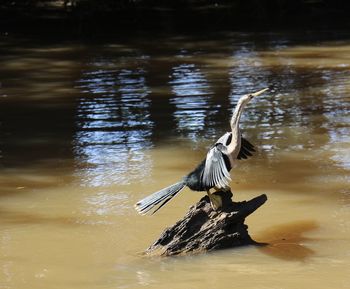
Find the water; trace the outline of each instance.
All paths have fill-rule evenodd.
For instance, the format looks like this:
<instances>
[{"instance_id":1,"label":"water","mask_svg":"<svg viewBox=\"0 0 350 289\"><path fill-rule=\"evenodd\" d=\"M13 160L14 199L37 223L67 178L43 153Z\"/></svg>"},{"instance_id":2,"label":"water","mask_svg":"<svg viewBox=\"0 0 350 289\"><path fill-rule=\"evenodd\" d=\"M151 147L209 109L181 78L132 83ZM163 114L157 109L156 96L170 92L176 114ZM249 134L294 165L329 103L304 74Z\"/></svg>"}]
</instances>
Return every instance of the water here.
<instances>
[{"instance_id":1,"label":"water","mask_svg":"<svg viewBox=\"0 0 350 289\"><path fill-rule=\"evenodd\" d=\"M350 288L350 282L350 136L350 35L332 32L317 33L307 32L303 34L281 33L274 34L224 33L204 37L147 35L126 40L112 40L89 43L76 41L58 42L11 36L1 36L0 48L0 288L18 289L23 288L229 288L233 286L248 288ZM150 193L175 182L194 167L205 155L207 149L228 127L231 111L240 95L271 86L270 91L248 105L242 119L243 135L254 144L258 151L252 159L242 161L232 173L232 186L235 200L245 200L262 193L268 194L268 202L247 220L251 236L258 241L271 243L266 247L249 247L195 256L170 258L149 258L142 255L143 250L155 240L164 228L178 220L203 194L184 191L155 216L142 218L132 209L135 202Z\"/></svg>"}]
</instances>

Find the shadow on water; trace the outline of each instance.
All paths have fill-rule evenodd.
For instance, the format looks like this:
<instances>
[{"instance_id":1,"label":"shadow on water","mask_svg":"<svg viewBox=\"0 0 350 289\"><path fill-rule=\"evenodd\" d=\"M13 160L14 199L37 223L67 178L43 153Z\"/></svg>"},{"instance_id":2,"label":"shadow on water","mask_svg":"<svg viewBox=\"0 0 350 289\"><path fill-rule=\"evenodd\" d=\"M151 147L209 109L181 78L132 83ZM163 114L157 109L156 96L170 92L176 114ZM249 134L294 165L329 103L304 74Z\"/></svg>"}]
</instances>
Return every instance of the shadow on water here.
<instances>
[{"instance_id":1,"label":"shadow on water","mask_svg":"<svg viewBox=\"0 0 350 289\"><path fill-rule=\"evenodd\" d=\"M314 221L299 221L291 223L276 226L266 229L264 232L257 235L256 238L259 242L263 242L268 244L257 248L263 253L273 257L285 260L294 261L304 261L314 255L316 251L314 251L302 243L312 241L312 239L306 237L303 235L316 229L320 226Z\"/></svg>"}]
</instances>

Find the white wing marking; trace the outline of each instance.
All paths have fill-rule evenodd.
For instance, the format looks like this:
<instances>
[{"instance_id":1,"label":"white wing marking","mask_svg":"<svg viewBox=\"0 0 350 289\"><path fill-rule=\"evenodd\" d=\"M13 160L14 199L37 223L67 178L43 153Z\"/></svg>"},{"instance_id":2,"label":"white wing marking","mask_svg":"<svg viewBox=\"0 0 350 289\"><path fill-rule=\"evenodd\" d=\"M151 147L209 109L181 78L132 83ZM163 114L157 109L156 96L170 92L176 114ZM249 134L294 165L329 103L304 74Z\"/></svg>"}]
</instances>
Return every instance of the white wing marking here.
<instances>
[{"instance_id":1,"label":"white wing marking","mask_svg":"<svg viewBox=\"0 0 350 289\"><path fill-rule=\"evenodd\" d=\"M226 148L222 146L215 146L211 148L207 154L204 171L202 177L202 181L205 186L221 188L229 187L229 181L231 181L230 175L226 167L222 152L219 147Z\"/></svg>"}]
</instances>

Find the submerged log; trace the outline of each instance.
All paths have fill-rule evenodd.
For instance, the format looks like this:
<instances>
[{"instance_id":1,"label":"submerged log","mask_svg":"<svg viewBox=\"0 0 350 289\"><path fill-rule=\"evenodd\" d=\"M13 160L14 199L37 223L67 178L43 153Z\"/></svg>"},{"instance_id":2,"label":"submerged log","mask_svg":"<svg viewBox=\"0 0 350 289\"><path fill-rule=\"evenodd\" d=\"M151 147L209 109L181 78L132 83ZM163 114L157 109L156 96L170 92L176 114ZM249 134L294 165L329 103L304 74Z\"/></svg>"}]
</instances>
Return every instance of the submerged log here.
<instances>
[{"instance_id":1,"label":"submerged log","mask_svg":"<svg viewBox=\"0 0 350 289\"><path fill-rule=\"evenodd\" d=\"M264 194L247 201L239 202L231 202L232 193L221 191L214 193L222 196L223 206L219 212L212 209L208 196L203 197L199 202L190 208L186 215L173 226L166 229L161 235L158 240L151 245L146 251L147 254L165 256L212 251L213 250L229 248L246 245L257 244L249 235L247 230L248 226L244 224L245 218L251 214L267 201L267 196Z\"/></svg>"}]
</instances>

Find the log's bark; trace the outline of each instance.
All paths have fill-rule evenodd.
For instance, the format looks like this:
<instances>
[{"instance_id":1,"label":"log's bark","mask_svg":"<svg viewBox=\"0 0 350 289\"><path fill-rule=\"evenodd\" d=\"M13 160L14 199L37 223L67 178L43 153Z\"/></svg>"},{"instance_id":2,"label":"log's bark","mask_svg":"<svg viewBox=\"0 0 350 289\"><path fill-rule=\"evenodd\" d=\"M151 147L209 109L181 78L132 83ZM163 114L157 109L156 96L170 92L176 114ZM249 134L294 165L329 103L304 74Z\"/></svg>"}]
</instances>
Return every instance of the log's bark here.
<instances>
[{"instance_id":1,"label":"log's bark","mask_svg":"<svg viewBox=\"0 0 350 289\"><path fill-rule=\"evenodd\" d=\"M236 203L231 201L232 193L221 191L214 193L221 196L223 201L223 207L219 212L212 209L208 196L203 197L198 203L191 207L185 216L174 225L166 229L161 235L146 251L147 254L166 256L203 252L245 245L257 244L249 235L247 230L248 226L244 224L245 218L251 214L262 205L266 202L267 198L265 194L261 195L250 200Z\"/></svg>"}]
</instances>

